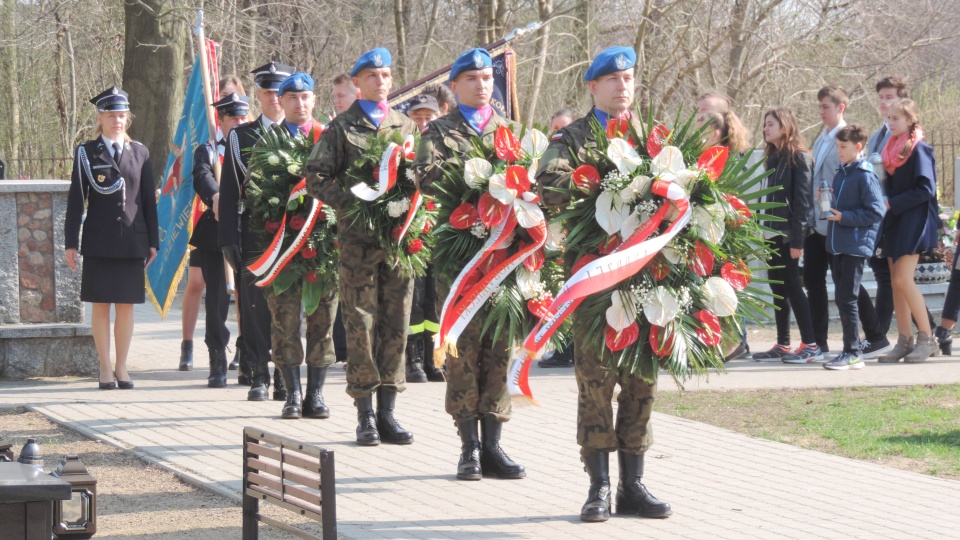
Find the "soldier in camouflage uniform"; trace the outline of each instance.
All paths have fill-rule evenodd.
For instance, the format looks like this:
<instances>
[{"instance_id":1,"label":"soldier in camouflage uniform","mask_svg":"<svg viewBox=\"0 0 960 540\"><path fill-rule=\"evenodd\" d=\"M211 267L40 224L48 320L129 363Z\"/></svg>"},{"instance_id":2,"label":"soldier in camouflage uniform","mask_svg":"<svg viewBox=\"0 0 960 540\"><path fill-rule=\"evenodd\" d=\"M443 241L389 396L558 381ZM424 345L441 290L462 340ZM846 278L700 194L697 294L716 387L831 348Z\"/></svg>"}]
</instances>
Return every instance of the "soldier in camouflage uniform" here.
<instances>
[{"instance_id":1,"label":"soldier in camouflage uniform","mask_svg":"<svg viewBox=\"0 0 960 540\"><path fill-rule=\"evenodd\" d=\"M393 415L398 393L405 389L404 360L407 329L412 301L413 279L385 264L386 253L380 246L376 236L364 223L343 219L338 224L340 255L340 291L344 324L347 335L347 393L354 398L358 411L357 443L369 447L380 443L407 444L413 443L413 435L402 428ZM392 81L390 70L390 52L379 47L363 54L349 73L362 96L329 124L327 131L313 150L307 165L308 192L341 212L355 202L346 173L351 164L363 156L370 138L376 135L389 136L397 131L404 137L415 133L417 126L406 116L391 109L386 101ZM373 393L377 393L377 413L373 409Z\"/></svg>"},{"instance_id":2,"label":"soldier in camouflage uniform","mask_svg":"<svg viewBox=\"0 0 960 540\"><path fill-rule=\"evenodd\" d=\"M330 413L322 394L328 367L336 362L332 334L338 304L337 289L327 291L316 310L307 317L307 355L307 390L304 396L301 385L300 366L304 359L304 352L301 340L302 282L298 280L295 284L277 295L269 285L262 290L271 314L271 350L272 360L281 374L286 394L282 414L284 419L315 418L328 418ZM278 99L284 111L284 121L272 127L271 131L281 137L301 137L318 136L324 127L312 118L315 101L313 79L305 73L295 73L283 80L278 89ZM291 176L288 183L291 188L300 180L300 176ZM328 256L320 252L317 257Z\"/></svg>"},{"instance_id":3,"label":"soldier in camouflage uniform","mask_svg":"<svg viewBox=\"0 0 960 540\"><path fill-rule=\"evenodd\" d=\"M467 325L458 341L458 357L447 357L447 386L445 407L457 426L462 445L456 478L464 480L478 480L484 475L506 478L525 478L525 468L512 461L499 446L502 424L510 419L511 402L507 386L507 375L510 359L510 344L504 335L494 343L492 336L482 334L482 319L476 318ZM461 103L447 115L430 123L422 135L413 166L420 190L428 195L436 195L435 184L442 179L444 166L463 159L473 147L472 139L478 136L491 146L498 127L506 126L515 131L519 128L517 124L497 115L489 104L493 88L493 72L490 54L484 49L472 49L462 54L452 66L450 76L452 89ZM445 298L456 276L441 276L439 298ZM478 419L483 429L482 444L478 432Z\"/></svg>"},{"instance_id":4,"label":"soldier in camouflage uniform","mask_svg":"<svg viewBox=\"0 0 960 540\"><path fill-rule=\"evenodd\" d=\"M670 505L660 501L647 491L641 481L644 465L644 454L654 442L650 420L657 384L650 384L633 375L621 373L603 360L602 351L590 346L584 331L591 325L578 323L574 312L575 369L578 386L578 443L581 447L581 457L591 481L588 498L581 511L581 521L606 521L610 514L609 452L618 451L620 478L616 501L616 511L620 514L637 514L647 517L665 518L671 514ZM585 162L590 148L597 148L590 123L598 120L603 127L609 121L628 115L633 102L635 53L628 47L611 47L597 55L584 77L595 100L595 107L585 116L557 132L541 160L537 178L543 201L550 206L564 206L568 201L566 196L547 187L569 187L576 164ZM611 403L614 389L620 383L617 420L615 424Z\"/></svg>"}]
</instances>

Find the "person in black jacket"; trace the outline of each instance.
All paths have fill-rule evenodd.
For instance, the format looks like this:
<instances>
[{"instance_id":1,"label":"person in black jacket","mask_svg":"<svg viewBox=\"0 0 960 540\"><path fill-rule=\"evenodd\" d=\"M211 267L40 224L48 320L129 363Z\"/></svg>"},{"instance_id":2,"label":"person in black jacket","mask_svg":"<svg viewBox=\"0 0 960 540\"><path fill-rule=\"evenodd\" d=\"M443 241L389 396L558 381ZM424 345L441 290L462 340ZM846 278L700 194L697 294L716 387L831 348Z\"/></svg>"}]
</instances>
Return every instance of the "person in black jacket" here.
<instances>
[{"instance_id":1,"label":"person in black jacket","mask_svg":"<svg viewBox=\"0 0 960 540\"><path fill-rule=\"evenodd\" d=\"M205 343L209 351L210 373L208 379L208 388L222 388L226 386L227 365L226 348L230 335L225 323L227 318L229 304L225 281L224 259L218 244L218 226L213 210L213 196L219 192L219 184L214 172L215 163L219 163L225 151L225 142L221 137L215 148L209 143L196 147L193 157L193 179L195 191L207 208L198 221L191 236L190 245L196 248L192 255L197 257L206 287L205 306ZM249 110L249 98L231 92L212 105L216 108L222 132L228 132L245 121Z\"/></svg>"},{"instance_id":2,"label":"person in black jacket","mask_svg":"<svg viewBox=\"0 0 960 540\"><path fill-rule=\"evenodd\" d=\"M76 272L79 262L78 252L83 255L81 290L81 301L92 303L92 331L100 362L99 388L104 389L132 389L134 385L127 371L126 363L133 332L133 305L145 302L145 269L156 257L159 241L154 178L148 148L126 135L130 119L128 94L114 86L90 100L97 108L98 137L76 147L64 227L67 265ZM110 320L111 304L115 305L114 333L116 352L116 366L111 365Z\"/></svg>"},{"instance_id":3,"label":"person in black jacket","mask_svg":"<svg viewBox=\"0 0 960 540\"><path fill-rule=\"evenodd\" d=\"M805 147L796 118L789 108L779 107L766 111L763 132L765 142L766 170L774 170L766 180L767 187L779 186L783 188L767 196L767 202L783 202L784 206L771 209L769 213L785 220L770 223L769 227L778 230L781 234L770 239L774 252L768 264L777 268L768 271L769 278L782 283L770 283L771 290L776 296L773 301L776 308L777 344L768 351L754 354L753 359L759 361L782 361L786 363L807 363L822 360L824 355L815 341L808 301L800 282L798 261L803 254L804 239L808 231L808 214L812 201L812 156ZM790 352L790 316L791 308L800 331L802 344L794 351Z\"/></svg>"}]
</instances>

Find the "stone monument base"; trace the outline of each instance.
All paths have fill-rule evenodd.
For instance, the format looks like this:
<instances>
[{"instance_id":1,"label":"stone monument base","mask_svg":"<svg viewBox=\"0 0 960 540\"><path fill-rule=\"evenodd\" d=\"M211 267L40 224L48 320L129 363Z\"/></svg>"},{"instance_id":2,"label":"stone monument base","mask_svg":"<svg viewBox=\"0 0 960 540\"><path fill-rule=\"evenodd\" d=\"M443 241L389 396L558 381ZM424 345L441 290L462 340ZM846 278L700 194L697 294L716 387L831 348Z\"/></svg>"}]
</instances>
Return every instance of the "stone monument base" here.
<instances>
[{"instance_id":1,"label":"stone monument base","mask_svg":"<svg viewBox=\"0 0 960 540\"><path fill-rule=\"evenodd\" d=\"M16 324L12 325L0 325L0 379L20 380L33 377L98 376L99 368L99 361L90 326L82 324Z\"/></svg>"}]
</instances>

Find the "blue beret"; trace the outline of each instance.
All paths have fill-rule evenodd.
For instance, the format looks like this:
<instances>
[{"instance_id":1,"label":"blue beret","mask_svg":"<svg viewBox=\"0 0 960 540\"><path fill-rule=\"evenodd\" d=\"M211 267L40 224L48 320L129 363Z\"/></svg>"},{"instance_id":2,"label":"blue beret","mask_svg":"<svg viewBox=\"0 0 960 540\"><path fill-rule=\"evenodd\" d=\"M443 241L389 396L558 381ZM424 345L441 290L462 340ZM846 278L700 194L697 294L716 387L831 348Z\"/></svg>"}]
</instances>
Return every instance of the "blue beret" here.
<instances>
[{"instance_id":1,"label":"blue beret","mask_svg":"<svg viewBox=\"0 0 960 540\"><path fill-rule=\"evenodd\" d=\"M452 65L449 76L449 80L452 81L456 79L458 75L464 72L474 70L479 70L492 67L492 60L488 51L483 48L475 48L462 53L455 61Z\"/></svg>"},{"instance_id":2,"label":"blue beret","mask_svg":"<svg viewBox=\"0 0 960 540\"><path fill-rule=\"evenodd\" d=\"M597 54L584 76L584 81L592 81L602 76L613 73L626 70L635 66L636 62L636 54L634 50L629 47L616 46L608 48Z\"/></svg>"},{"instance_id":3,"label":"blue beret","mask_svg":"<svg viewBox=\"0 0 960 540\"><path fill-rule=\"evenodd\" d=\"M89 101L96 106L99 112L116 112L129 111L129 102L127 93L115 86L111 86L110 88L99 94Z\"/></svg>"},{"instance_id":4,"label":"blue beret","mask_svg":"<svg viewBox=\"0 0 960 540\"><path fill-rule=\"evenodd\" d=\"M390 52L385 48L376 48L361 55L351 70L349 74L352 77L356 76L361 70L368 68L377 68L390 67L392 58Z\"/></svg>"},{"instance_id":5,"label":"blue beret","mask_svg":"<svg viewBox=\"0 0 960 540\"><path fill-rule=\"evenodd\" d=\"M246 96L242 96L236 93L229 93L211 105L220 113L226 116L246 116L249 112L249 98Z\"/></svg>"},{"instance_id":6,"label":"blue beret","mask_svg":"<svg viewBox=\"0 0 960 540\"><path fill-rule=\"evenodd\" d=\"M298 72L289 76L282 81L278 88L278 96L282 96L286 91L297 92L314 91L314 81L309 74L302 72Z\"/></svg>"}]
</instances>

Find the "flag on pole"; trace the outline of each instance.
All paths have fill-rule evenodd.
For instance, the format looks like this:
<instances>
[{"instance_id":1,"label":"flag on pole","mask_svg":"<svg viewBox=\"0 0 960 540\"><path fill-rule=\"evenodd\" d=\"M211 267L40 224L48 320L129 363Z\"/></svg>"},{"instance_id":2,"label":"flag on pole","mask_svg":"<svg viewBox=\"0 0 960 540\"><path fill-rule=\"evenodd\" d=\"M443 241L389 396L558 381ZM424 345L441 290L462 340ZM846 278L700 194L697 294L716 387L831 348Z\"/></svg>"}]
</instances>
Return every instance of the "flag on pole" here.
<instances>
[{"instance_id":1,"label":"flag on pole","mask_svg":"<svg viewBox=\"0 0 960 540\"><path fill-rule=\"evenodd\" d=\"M157 257L147 270L146 293L161 317L165 318L172 304L185 268L188 255L188 244L196 219L202 211L198 206L193 184L192 170L194 149L210 140L199 54L195 61L186 93L185 102L167 161L157 205L160 244ZM207 64L215 67L215 43L208 40L205 52L211 61Z\"/></svg>"}]
</instances>

